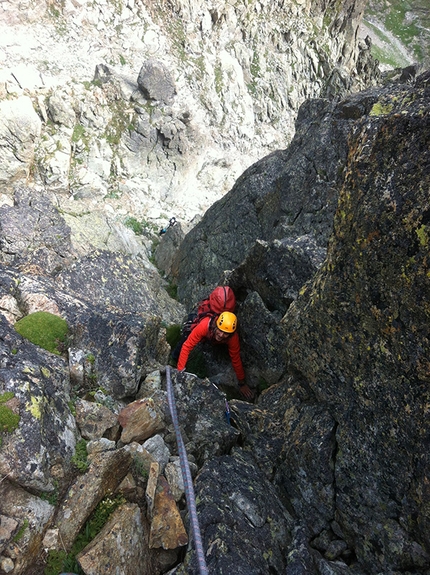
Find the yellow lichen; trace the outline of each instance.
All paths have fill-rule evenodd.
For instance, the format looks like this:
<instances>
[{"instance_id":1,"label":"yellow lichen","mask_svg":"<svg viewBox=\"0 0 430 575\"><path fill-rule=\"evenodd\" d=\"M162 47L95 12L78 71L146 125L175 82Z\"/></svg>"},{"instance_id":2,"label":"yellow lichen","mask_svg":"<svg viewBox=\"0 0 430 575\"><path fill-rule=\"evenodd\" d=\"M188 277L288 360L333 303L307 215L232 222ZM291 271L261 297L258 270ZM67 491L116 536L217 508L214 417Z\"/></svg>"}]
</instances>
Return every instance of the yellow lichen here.
<instances>
[{"instance_id":1,"label":"yellow lichen","mask_svg":"<svg viewBox=\"0 0 430 575\"><path fill-rule=\"evenodd\" d=\"M42 412L41 405L43 401L43 398L39 397L40 398L33 396L30 398L30 402L26 403L25 409L30 412L35 419L41 419Z\"/></svg>"},{"instance_id":2,"label":"yellow lichen","mask_svg":"<svg viewBox=\"0 0 430 575\"><path fill-rule=\"evenodd\" d=\"M429 240L427 231L425 225L421 225L421 227L415 230L418 237L420 245L425 248L428 244L428 240Z\"/></svg>"},{"instance_id":3,"label":"yellow lichen","mask_svg":"<svg viewBox=\"0 0 430 575\"><path fill-rule=\"evenodd\" d=\"M373 105L373 106L369 114L371 116L383 116L387 115L392 111L393 107L394 106L390 103L385 104L379 101Z\"/></svg>"}]
</instances>

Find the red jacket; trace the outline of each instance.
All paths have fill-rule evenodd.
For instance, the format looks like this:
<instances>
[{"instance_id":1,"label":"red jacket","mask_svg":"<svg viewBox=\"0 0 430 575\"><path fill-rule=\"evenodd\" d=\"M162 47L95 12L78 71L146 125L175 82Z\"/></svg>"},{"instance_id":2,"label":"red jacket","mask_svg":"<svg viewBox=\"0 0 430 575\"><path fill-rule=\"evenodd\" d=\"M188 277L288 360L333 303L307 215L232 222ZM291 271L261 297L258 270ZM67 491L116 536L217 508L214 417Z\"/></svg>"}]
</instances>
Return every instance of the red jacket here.
<instances>
[{"instance_id":1,"label":"red jacket","mask_svg":"<svg viewBox=\"0 0 430 575\"><path fill-rule=\"evenodd\" d=\"M210 332L210 323L212 317L208 316L201 320L191 332L187 339L182 346L177 365L177 370L184 370L190 353L197 344L204 339L211 341ZM240 343L238 333L234 332L232 336L225 340L225 344L227 345L232 364L238 380L241 381L245 379L245 375L240 355Z\"/></svg>"}]
</instances>

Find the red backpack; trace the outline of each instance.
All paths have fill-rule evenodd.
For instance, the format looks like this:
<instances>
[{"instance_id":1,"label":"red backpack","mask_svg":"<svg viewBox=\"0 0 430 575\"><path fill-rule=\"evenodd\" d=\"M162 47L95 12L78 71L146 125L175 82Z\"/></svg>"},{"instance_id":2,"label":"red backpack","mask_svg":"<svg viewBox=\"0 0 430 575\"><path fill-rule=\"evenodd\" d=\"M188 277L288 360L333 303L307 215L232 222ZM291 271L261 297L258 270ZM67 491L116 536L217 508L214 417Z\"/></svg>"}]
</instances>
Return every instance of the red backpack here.
<instances>
[{"instance_id":1,"label":"red backpack","mask_svg":"<svg viewBox=\"0 0 430 575\"><path fill-rule=\"evenodd\" d=\"M224 311L235 312L236 300L233 290L228 286L217 286L210 294L208 298L200 301L197 305L197 310L191 313L188 317L183 327L183 333L190 333L199 322L205 317L209 315L214 316L218 315Z\"/></svg>"},{"instance_id":2,"label":"red backpack","mask_svg":"<svg viewBox=\"0 0 430 575\"><path fill-rule=\"evenodd\" d=\"M218 315L224 311L234 312L236 305L236 299L233 290L228 286L218 286L210 293L209 297L198 303L198 317L202 314L206 315L209 313L214 315Z\"/></svg>"}]
</instances>

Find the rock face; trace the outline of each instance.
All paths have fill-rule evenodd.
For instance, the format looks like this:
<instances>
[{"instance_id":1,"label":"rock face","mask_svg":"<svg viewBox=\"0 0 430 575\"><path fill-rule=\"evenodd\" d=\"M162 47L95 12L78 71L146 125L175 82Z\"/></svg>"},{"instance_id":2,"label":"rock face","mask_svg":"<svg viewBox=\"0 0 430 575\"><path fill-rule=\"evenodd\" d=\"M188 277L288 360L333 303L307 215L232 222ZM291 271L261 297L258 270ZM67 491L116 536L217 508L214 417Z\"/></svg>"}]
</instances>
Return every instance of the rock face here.
<instances>
[{"instance_id":1,"label":"rock face","mask_svg":"<svg viewBox=\"0 0 430 575\"><path fill-rule=\"evenodd\" d=\"M430 469L428 412L430 367L429 360L430 345L428 324L429 264L428 257L430 209L429 185L430 177L429 118L430 77L429 73L419 78L414 88L402 86L392 94L381 97L374 105L369 116L357 124L351 139L344 181L341 190L326 262L282 320L286 330L286 349L289 366L308 382L318 402L325 405L336 422L333 466L336 495L332 516L341 526L346 541L353 546L358 559L368 571L384 572L428 568L430 547L429 532L430 509L427 477Z\"/></svg>"},{"instance_id":2,"label":"rock face","mask_svg":"<svg viewBox=\"0 0 430 575\"><path fill-rule=\"evenodd\" d=\"M325 249L331 230L338 197L337 190L343 180L343 170L348 152L347 141L355 120L369 112L378 95L377 91L370 91L364 96L351 96L337 105L329 100L313 100L305 103L299 111L294 139L287 149L270 154L249 168L238 180L232 190L206 212L200 223L187 235L178 252L176 264L173 269L177 270L178 296L188 306L205 295L207 290L216 285L224 271L236 269L252 249L256 251L252 259L253 266L259 249L255 242L261 240L268 242L286 240L295 241L302 236L302 249L306 244L308 253L319 248ZM271 248L276 259L290 248L286 245ZM306 279L302 274L300 288ZM240 282L235 282L235 288L240 289ZM268 302L268 307L274 308L274 304ZM315 253L316 261L321 260Z\"/></svg>"},{"instance_id":3,"label":"rock face","mask_svg":"<svg viewBox=\"0 0 430 575\"><path fill-rule=\"evenodd\" d=\"M295 139L275 168L274 154L249 169L227 196L215 204L185 239L179 251L185 255L185 245L195 257L179 259L178 270L187 269L187 281L179 284L185 299L220 278L236 288L241 301L239 315L247 376L255 374L280 381L261 395L257 411L247 412L232 406L237 427L244 435L243 449L249 450L271 477L295 519L287 549L289 559L285 573L362 573L427 572L430 566L429 516L427 478L429 472L427 407L429 400L428 258L429 186L430 72L419 77L414 85L398 85L362 93L332 106L330 113L300 121L302 112L315 106L324 111L324 102L306 103L301 110ZM306 177L294 167L302 155L322 166L322 155L305 153L310 143L299 138L311 125L315 151L324 143L326 159L338 158L338 170L332 169L332 223L326 195L319 196L324 217L312 219L311 231L293 260L308 278L295 293L291 259L291 247L304 231L304 213L313 202L320 177L316 168L307 195L289 197L291 179L280 179L289 172ZM272 225L293 201L300 201L289 226ZM304 267L304 252L314 267ZM327 239L327 254L323 264L322 257ZM290 286L291 301L284 296ZM261 203L255 188L265 197ZM343 140L331 136L341 133Z\"/></svg>"},{"instance_id":4,"label":"rock face","mask_svg":"<svg viewBox=\"0 0 430 575\"><path fill-rule=\"evenodd\" d=\"M279 352L279 342L283 337L279 330L279 320L324 260L327 242L331 234L340 188L344 182L346 161L350 151L349 140L359 118L366 118L382 95L390 92L390 88L374 88L337 102L321 99L304 103L299 112L294 140L286 150L274 152L249 168L238 180L232 190L210 208L199 223L188 233L179 248L171 268L171 275L178 284L178 297L189 309L220 282L227 282L236 292L239 302L238 315L248 376L255 386L262 379L267 383L277 382L285 369L285 359Z\"/></svg>"},{"instance_id":5,"label":"rock face","mask_svg":"<svg viewBox=\"0 0 430 575\"><path fill-rule=\"evenodd\" d=\"M122 3L108 2L83 3L67 1L54 8L51 2L42 1L36 6L5 0L0 8L0 50L7 67L0 74L0 158L0 186L7 202L11 200L10 181L40 186L53 192L63 211L84 217L97 209L113 226L129 217L158 226L173 214L187 225L196 214L200 214L230 189L239 175L255 161L270 152L284 147L292 138L297 111L304 100L330 94L344 94L373 84L379 77L377 62L371 58L368 44L356 40L365 0L349 0L345 3L253 0L210 4L201 0L174 1L155 6L152 0ZM90 237L91 223L81 219L87 233Z\"/></svg>"}]
</instances>

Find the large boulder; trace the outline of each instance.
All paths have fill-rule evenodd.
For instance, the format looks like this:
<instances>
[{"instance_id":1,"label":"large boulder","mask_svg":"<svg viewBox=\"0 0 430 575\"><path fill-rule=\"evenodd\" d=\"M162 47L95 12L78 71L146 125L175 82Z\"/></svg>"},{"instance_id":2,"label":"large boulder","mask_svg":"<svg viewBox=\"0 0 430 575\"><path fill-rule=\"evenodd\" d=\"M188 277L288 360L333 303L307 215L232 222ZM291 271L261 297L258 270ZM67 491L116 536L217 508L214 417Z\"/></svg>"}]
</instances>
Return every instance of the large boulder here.
<instances>
[{"instance_id":1,"label":"large boulder","mask_svg":"<svg viewBox=\"0 0 430 575\"><path fill-rule=\"evenodd\" d=\"M71 409L71 388L68 367L66 360L42 349L22 338L0 313L0 354L1 358L0 375L0 397L5 399L10 396L2 411L2 438L0 454L0 473L18 485L39 492L53 492L66 476L70 468L76 442L79 435ZM5 410L17 414L16 426L5 428Z\"/></svg>"},{"instance_id":2,"label":"large boulder","mask_svg":"<svg viewBox=\"0 0 430 575\"><path fill-rule=\"evenodd\" d=\"M205 543L208 572L221 573L229 571L234 564L234 572L240 575L248 575L252 573L283 573L288 562L287 551L292 535L293 520L272 485L264 476L250 453L236 450L232 454L214 458L205 465L196 480L196 491L200 527ZM172 572L178 575L199 573L195 551L191 550L182 565Z\"/></svg>"}]
</instances>

